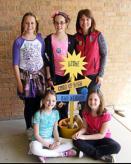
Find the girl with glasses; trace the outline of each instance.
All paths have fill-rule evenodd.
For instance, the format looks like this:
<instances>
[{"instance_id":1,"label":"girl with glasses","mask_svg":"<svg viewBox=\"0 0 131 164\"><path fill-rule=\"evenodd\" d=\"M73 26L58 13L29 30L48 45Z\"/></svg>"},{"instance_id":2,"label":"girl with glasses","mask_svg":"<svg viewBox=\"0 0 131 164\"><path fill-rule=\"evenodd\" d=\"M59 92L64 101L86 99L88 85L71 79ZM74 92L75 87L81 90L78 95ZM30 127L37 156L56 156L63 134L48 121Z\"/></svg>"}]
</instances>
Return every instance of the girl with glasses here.
<instances>
[{"instance_id":1,"label":"girl with glasses","mask_svg":"<svg viewBox=\"0 0 131 164\"><path fill-rule=\"evenodd\" d=\"M48 60L46 60L46 67L48 84L51 86L60 84L65 83L69 80L69 76L68 75L64 75L65 71L60 69L62 68L62 65L59 63L63 61L63 57L67 57L68 55L68 51L71 55L73 53L75 46L75 40L73 36L69 34L66 33L66 31L70 22L70 19L68 15L64 12L59 11L55 13L54 13L52 17L53 21L54 29L55 27L55 32L47 36L45 40L46 54ZM58 107L60 115L60 119L67 118L68 116L68 103L59 103ZM62 92L62 94L65 94L69 92L67 90L66 92Z\"/></svg>"}]
</instances>

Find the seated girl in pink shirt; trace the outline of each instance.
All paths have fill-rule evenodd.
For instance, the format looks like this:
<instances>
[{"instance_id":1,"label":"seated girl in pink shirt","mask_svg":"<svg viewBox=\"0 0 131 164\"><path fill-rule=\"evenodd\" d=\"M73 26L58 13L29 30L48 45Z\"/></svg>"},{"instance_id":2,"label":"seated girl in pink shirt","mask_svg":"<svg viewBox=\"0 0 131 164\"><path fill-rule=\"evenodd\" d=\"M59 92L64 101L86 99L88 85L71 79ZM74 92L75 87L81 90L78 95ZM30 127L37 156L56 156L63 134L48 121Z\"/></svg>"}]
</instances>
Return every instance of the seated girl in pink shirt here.
<instances>
[{"instance_id":1,"label":"seated girl in pink shirt","mask_svg":"<svg viewBox=\"0 0 131 164\"><path fill-rule=\"evenodd\" d=\"M85 109L84 109L82 114L83 120L83 128L75 134L73 136L73 142L80 152L79 157L83 156L83 152L86 155L91 157L95 159L100 159L106 162L114 162L114 160L112 154L116 154L120 151L121 147L116 141L111 138L111 133L109 127L109 123L111 119L111 114L108 112L106 110L104 106L104 100L101 92L99 91L93 91L89 93L86 104Z\"/></svg>"}]
</instances>

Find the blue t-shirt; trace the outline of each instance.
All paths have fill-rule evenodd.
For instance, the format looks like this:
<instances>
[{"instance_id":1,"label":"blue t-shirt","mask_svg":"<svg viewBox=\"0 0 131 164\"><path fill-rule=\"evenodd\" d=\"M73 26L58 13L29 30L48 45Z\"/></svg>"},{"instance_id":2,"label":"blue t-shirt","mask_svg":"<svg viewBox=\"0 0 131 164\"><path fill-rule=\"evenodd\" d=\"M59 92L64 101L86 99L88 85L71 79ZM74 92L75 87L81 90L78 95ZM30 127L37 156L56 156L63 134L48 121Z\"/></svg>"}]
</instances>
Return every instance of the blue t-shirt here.
<instances>
[{"instance_id":1,"label":"blue t-shirt","mask_svg":"<svg viewBox=\"0 0 131 164\"><path fill-rule=\"evenodd\" d=\"M44 112L44 110L41 112L39 111L35 113L33 121L34 124L38 124L39 126L39 135L43 138L48 139L53 137L53 131L54 125L59 119L59 114L57 110L54 109L50 112L52 113L48 113ZM33 140L35 139L33 136Z\"/></svg>"}]
</instances>

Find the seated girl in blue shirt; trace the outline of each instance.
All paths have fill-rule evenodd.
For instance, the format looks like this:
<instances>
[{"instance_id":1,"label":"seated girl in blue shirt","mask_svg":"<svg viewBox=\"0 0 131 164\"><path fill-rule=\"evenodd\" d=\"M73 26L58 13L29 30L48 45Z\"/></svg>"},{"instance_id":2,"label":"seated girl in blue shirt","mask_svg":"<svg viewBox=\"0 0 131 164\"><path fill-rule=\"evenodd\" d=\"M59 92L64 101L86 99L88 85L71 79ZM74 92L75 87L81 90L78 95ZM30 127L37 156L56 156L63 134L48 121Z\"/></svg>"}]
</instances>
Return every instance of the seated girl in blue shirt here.
<instances>
[{"instance_id":1,"label":"seated girl in blue shirt","mask_svg":"<svg viewBox=\"0 0 131 164\"><path fill-rule=\"evenodd\" d=\"M45 157L67 157L76 156L76 152L73 148L72 140L71 139L67 139L59 138L58 130L57 127L59 118L59 114L57 110L54 109L54 108L56 104L56 96L54 91L50 90L47 90L45 94L43 100L43 104L41 108L38 112L35 113L33 122L34 126L34 135L30 144L30 152L35 155L39 156L39 159L43 162L45 162Z\"/></svg>"}]
</instances>

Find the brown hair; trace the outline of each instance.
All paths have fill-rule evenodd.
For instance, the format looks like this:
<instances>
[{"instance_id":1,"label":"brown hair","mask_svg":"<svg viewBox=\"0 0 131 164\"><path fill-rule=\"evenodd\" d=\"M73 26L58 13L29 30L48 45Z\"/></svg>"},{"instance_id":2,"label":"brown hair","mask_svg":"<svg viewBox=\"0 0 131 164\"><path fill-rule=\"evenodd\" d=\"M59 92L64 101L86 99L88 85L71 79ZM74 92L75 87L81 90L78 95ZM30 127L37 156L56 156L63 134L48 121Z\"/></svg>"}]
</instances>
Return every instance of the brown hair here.
<instances>
[{"instance_id":1,"label":"brown hair","mask_svg":"<svg viewBox=\"0 0 131 164\"><path fill-rule=\"evenodd\" d=\"M23 28L24 21L27 16L31 16L35 18L36 24L36 31L34 32L38 33L39 28L39 24L37 19L35 15L33 13L29 12L28 12L26 13L25 13L22 19L21 24L21 35L22 35L24 31L24 26Z\"/></svg>"},{"instance_id":2,"label":"brown hair","mask_svg":"<svg viewBox=\"0 0 131 164\"><path fill-rule=\"evenodd\" d=\"M89 30L89 34L92 32L96 31L95 27L96 25L96 23L92 13L91 10L87 9L83 9L79 11L77 16L76 25L76 30L78 33L81 29L80 24L80 18L84 15L89 18L91 19L91 26Z\"/></svg>"},{"instance_id":3,"label":"brown hair","mask_svg":"<svg viewBox=\"0 0 131 164\"><path fill-rule=\"evenodd\" d=\"M53 20L53 24L55 21L55 17L59 15L63 16L65 18L65 22L68 23L70 22L69 14L68 16L65 12L58 11L56 12L52 15Z\"/></svg>"},{"instance_id":4,"label":"brown hair","mask_svg":"<svg viewBox=\"0 0 131 164\"><path fill-rule=\"evenodd\" d=\"M97 113L98 117L99 116L103 114L105 111L106 113L105 104L105 103L103 95L101 91L99 90L93 90L91 91L90 91L87 97L86 104L85 105L85 109L89 111L87 112L91 112L91 108L89 107L88 102L90 95L94 93L97 94L100 100L99 110L98 108Z\"/></svg>"},{"instance_id":5,"label":"brown hair","mask_svg":"<svg viewBox=\"0 0 131 164\"><path fill-rule=\"evenodd\" d=\"M44 99L49 95L54 95L56 98L56 94L54 90L47 90L42 98L43 99ZM43 103L42 106L40 109L40 111L43 111L41 110L45 108L44 104Z\"/></svg>"}]
</instances>

